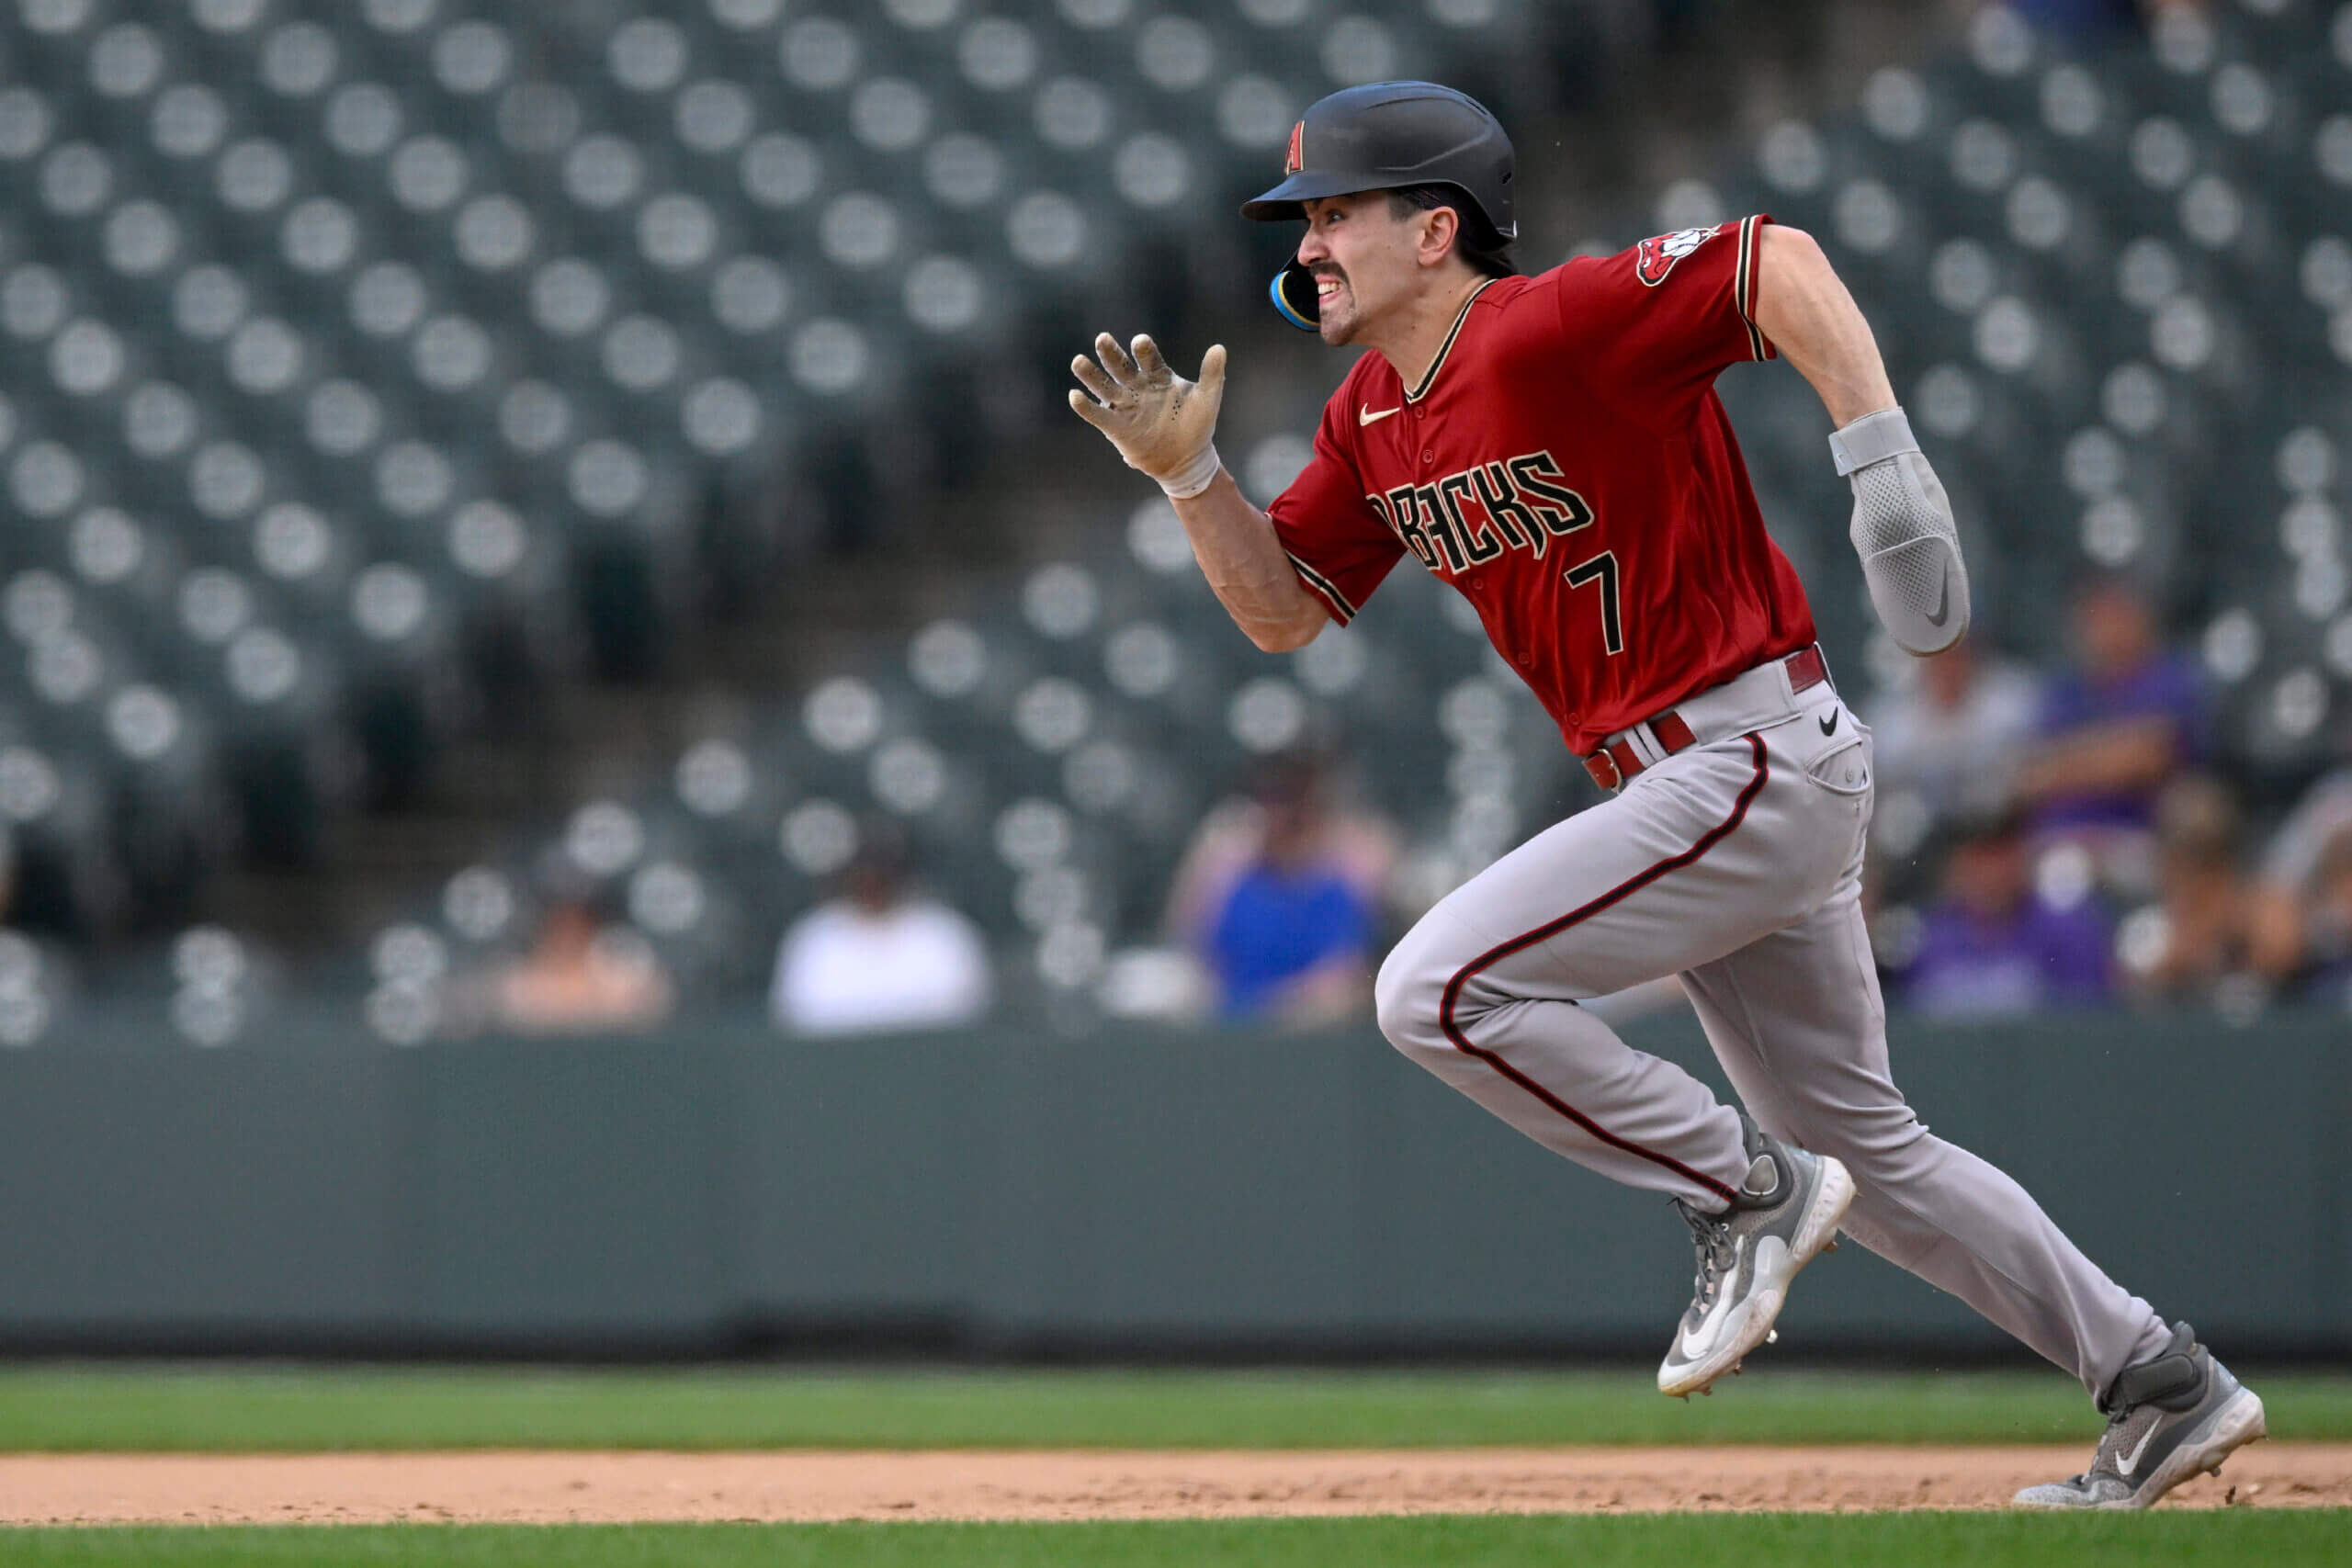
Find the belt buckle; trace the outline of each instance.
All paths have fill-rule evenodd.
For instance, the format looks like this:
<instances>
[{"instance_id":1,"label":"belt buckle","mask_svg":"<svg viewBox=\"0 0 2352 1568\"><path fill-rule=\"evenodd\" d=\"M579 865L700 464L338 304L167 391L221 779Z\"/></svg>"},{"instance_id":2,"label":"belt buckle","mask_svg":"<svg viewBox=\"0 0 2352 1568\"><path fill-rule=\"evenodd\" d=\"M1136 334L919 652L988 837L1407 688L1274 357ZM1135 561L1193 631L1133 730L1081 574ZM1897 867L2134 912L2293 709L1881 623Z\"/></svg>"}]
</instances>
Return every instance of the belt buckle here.
<instances>
[{"instance_id":1,"label":"belt buckle","mask_svg":"<svg viewBox=\"0 0 2352 1568\"><path fill-rule=\"evenodd\" d=\"M1589 773L1598 785L1605 790L1615 791L1625 782L1614 757L1604 747L1584 760Z\"/></svg>"}]
</instances>

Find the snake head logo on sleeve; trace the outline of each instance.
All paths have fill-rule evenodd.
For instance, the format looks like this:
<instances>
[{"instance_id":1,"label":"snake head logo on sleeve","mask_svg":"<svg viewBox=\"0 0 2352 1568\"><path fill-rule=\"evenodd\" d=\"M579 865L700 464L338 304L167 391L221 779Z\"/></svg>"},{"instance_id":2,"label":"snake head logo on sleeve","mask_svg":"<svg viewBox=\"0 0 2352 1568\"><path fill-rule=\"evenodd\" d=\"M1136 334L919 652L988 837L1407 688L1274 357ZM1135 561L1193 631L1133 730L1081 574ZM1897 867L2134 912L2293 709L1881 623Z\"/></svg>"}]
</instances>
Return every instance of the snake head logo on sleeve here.
<instances>
[{"instance_id":1,"label":"snake head logo on sleeve","mask_svg":"<svg viewBox=\"0 0 2352 1568\"><path fill-rule=\"evenodd\" d=\"M1677 263L1720 231L1718 228L1689 228L1642 241L1638 246L1634 272L1644 285L1655 286L1662 282Z\"/></svg>"}]
</instances>

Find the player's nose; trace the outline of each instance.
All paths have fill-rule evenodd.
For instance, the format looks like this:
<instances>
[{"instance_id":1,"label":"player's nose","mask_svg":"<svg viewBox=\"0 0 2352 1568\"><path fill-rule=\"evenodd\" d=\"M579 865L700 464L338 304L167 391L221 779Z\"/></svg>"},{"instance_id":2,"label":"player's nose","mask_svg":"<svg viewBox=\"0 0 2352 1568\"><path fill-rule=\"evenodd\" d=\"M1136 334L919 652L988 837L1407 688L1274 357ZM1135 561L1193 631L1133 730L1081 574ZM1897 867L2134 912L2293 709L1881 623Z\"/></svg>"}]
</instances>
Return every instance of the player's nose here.
<instances>
[{"instance_id":1,"label":"player's nose","mask_svg":"<svg viewBox=\"0 0 2352 1568\"><path fill-rule=\"evenodd\" d=\"M1325 239L1311 224L1301 241L1295 254L1300 265L1311 266L1317 261L1329 259L1330 253Z\"/></svg>"}]
</instances>

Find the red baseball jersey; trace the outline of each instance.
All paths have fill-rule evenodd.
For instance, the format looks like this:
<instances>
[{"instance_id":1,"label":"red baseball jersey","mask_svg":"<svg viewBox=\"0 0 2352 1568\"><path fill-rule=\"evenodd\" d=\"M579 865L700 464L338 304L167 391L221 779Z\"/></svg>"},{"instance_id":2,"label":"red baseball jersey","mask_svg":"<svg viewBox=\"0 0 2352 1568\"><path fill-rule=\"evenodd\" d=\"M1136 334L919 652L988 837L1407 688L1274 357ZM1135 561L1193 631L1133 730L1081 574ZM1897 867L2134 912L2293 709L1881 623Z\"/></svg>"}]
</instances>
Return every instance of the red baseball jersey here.
<instances>
[{"instance_id":1,"label":"red baseball jersey","mask_svg":"<svg viewBox=\"0 0 2352 1568\"><path fill-rule=\"evenodd\" d=\"M1419 385L1408 389L1379 353L1364 354L1326 406L1308 466L1269 511L1301 579L1344 626L1407 551L1470 600L1497 649L1536 693L1577 755L1682 699L1815 639L1813 619L1799 579L1767 533L1727 417L1712 385L1724 366L1775 354L1754 322L1758 217L1654 238L1612 257L1577 259L1538 276L1490 280L1466 303Z\"/></svg>"}]
</instances>

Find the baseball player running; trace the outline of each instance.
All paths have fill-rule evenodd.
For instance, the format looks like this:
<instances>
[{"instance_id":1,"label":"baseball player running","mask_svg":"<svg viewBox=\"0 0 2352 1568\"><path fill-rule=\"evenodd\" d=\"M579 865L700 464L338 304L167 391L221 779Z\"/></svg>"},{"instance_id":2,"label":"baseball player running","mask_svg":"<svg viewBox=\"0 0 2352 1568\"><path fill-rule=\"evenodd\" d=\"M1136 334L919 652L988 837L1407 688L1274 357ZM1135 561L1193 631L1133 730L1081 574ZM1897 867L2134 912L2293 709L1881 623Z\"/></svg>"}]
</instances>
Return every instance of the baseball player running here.
<instances>
[{"instance_id":1,"label":"baseball player running","mask_svg":"<svg viewBox=\"0 0 2352 1568\"><path fill-rule=\"evenodd\" d=\"M1657 1374L1663 1393L1703 1392L1768 1338L1793 1276L1843 1230L1979 1312L2079 1379L2110 1421L2086 1473L2020 1493L2020 1505L2140 1508L2265 1432L2263 1405L2194 1338L2098 1269L2008 1176L1926 1131L1890 1078L1883 1014L1859 894L1872 789L1871 736L1842 705L1822 660L1804 589L1766 531L1713 378L1734 362L1786 357L1821 396L1835 426L1830 455L1856 496L1850 531L1879 619L1915 655L1949 648L1970 624L1969 586L1947 498L1896 403L1870 329L1815 241L1760 214L1523 276L1511 265L1513 149L1498 122L1467 96L1425 83L1350 88L1317 102L1291 134L1283 180L1241 209L1253 220L1304 220L1306 233L1272 293L1286 319L1363 353L1325 408L1307 468L1264 513L1242 497L1212 446L1227 355L1210 347L1196 383L1175 376L1150 338L1098 337L1070 404L1170 496L1209 584L1254 644L1279 652L1350 621L1407 552L1464 595L1611 799L1537 835L1439 902L1389 953L1376 982L1380 1027L1398 1049L1544 1146L1617 1181L1671 1196L1695 1237L1697 1286ZM1746 1114L1673 1065L1632 1049L1579 1002L1668 974L1679 974Z\"/></svg>"}]
</instances>

